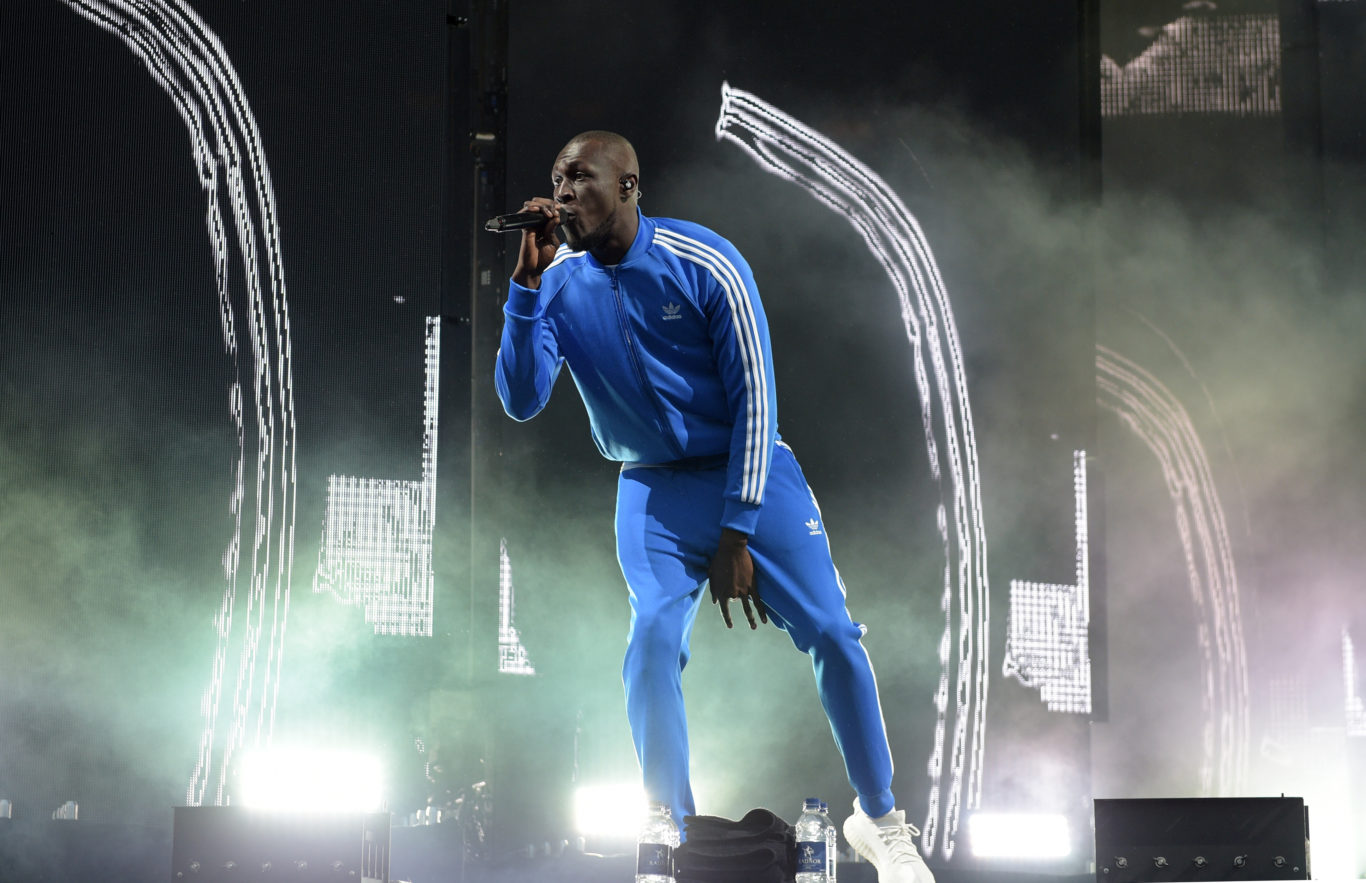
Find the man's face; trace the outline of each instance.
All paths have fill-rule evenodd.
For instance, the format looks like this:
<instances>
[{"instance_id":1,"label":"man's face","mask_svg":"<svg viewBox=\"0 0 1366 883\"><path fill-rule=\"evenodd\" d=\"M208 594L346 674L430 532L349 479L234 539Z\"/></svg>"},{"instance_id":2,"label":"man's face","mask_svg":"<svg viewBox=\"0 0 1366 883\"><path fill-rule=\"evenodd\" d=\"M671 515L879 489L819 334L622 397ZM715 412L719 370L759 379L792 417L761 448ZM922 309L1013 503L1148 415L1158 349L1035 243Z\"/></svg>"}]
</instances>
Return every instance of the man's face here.
<instances>
[{"instance_id":1,"label":"man's face","mask_svg":"<svg viewBox=\"0 0 1366 883\"><path fill-rule=\"evenodd\" d=\"M560 208L561 220L558 230L562 232L569 247L575 251L594 250L608 239L617 221L619 209L625 204L620 198L619 164L611 149L593 141L572 142L561 151L552 169L553 196Z\"/></svg>"}]
</instances>

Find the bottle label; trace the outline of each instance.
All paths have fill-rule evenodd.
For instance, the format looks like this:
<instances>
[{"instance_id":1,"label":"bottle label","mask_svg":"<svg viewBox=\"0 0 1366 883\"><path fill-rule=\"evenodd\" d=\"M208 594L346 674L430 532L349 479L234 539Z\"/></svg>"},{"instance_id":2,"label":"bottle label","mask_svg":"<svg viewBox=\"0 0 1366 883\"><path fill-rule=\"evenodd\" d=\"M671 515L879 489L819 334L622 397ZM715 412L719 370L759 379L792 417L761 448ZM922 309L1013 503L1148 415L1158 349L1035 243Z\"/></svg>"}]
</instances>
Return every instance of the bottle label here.
<instances>
[{"instance_id":1,"label":"bottle label","mask_svg":"<svg viewBox=\"0 0 1366 883\"><path fill-rule=\"evenodd\" d=\"M672 847L666 844L640 843L638 847L638 854L637 875L654 875L668 877L673 876L672 857Z\"/></svg>"},{"instance_id":2,"label":"bottle label","mask_svg":"<svg viewBox=\"0 0 1366 883\"><path fill-rule=\"evenodd\" d=\"M818 841L804 841L798 843L797 868L797 873L813 873L824 874L826 870L826 843Z\"/></svg>"}]
</instances>

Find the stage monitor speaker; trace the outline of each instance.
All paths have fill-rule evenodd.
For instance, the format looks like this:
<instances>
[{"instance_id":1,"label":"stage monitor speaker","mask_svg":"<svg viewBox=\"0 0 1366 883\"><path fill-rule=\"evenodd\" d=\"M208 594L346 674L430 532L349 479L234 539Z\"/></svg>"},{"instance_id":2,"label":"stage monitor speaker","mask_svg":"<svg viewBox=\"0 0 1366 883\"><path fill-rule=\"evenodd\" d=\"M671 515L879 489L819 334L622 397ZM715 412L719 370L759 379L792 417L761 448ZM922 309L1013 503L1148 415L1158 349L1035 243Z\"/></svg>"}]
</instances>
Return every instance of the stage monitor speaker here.
<instances>
[{"instance_id":1,"label":"stage monitor speaker","mask_svg":"<svg viewBox=\"0 0 1366 883\"><path fill-rule=\"evenodd\" d=\"M1301 798L1095 799L1096 880L1100 883L1139 883L1145 881L1309 880L1309 835L1307 810Z\"/></svg>"},{"instance_id":2,"label":"stage monitor speaker","mask_svg":"<svg viewBox=\"0 0 1366 883\"><path fill-rule=\"evenodd\" d=\"M174 812L172 852L172 883L244 883L248 881L346 881L350 883L389 883L390 817L388 813L303 813L250 810L239 807L175 807Z\"/></svg>"}]
</instances>

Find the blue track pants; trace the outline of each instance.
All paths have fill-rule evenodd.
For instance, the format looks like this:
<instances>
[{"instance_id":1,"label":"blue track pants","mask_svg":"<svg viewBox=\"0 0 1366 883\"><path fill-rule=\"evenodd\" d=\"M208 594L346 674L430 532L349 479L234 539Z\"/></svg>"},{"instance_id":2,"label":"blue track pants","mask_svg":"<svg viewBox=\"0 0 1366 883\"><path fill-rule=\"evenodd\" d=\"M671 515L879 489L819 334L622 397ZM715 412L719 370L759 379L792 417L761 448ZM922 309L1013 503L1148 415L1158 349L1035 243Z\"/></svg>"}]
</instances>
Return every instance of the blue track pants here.
<instances>
[{"instance_id":1,"label":"blue track pants","mask_svg":"<svg viewBox=\"0 0 1366 883\"><path fill-rule=\"evenodd\" d=\"M696 812L689 777L689 747L681 674L689 658L689 639L703 596L710 562L719 542L726 469L722 467L693 469L648 466L623 469L619 481L616 521L618 558L630 592L632 619L623 671L628 717L649 801L669 804L677 821ZM786 631L797 648L811 656L817 688L852 784L866 813L876 817L893 810L892 763L872 667L860 640L865 630L846 612L844 587L833 563L818 506L790 449L777 444L760 517L749 543L759 592L771 622ZM737 601L731 608L739 629L747 626Z\"/></svg>"}]
</instances>

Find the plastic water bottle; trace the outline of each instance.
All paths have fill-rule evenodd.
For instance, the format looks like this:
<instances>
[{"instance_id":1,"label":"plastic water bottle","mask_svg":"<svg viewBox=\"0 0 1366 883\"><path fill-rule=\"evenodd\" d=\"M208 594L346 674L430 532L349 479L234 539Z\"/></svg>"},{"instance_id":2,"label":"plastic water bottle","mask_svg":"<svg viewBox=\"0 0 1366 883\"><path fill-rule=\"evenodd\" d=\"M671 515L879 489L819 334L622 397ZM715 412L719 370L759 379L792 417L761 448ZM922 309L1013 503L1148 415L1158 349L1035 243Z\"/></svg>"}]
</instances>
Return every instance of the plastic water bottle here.
<instances>
[{"instance_id":1,"label":"plastic water bottle","mask_svg":"<svg viewBox=\"0 0 1366 883\"><path fill-rule=\"evenodd\" d=\"M826 883L826 843L825 822L820 812L821 801L815 798L807 798L804 803L803 811L796 825L795 836L797 851L797 864L796 883Z\"/></svg>"},{"instance_id":2,"label":"plastic water bottle","mask_svg":"<svg viewBox=\"0 0 1366 883\"><path fill-rule=\"evenodd\" d=\"M822 800L821 807L821 815L825 825L824 832L826 848L826 877L827 883L836 883L837 878L838 844L836 828L829 816L828 805Z\"/></svg>"},{"instance_id":3,"label":"plastic water bottle","mask_svg":"<svg viewBox=\"0 0 1366 883\"><path fill-rule=\"evenodd\" d=\"M660 803L651 803L649 809L647 819L638 839L636 883L674 883L673 850L679 845L679 833L668 806Z\"/></svg>"}]
</instances>

